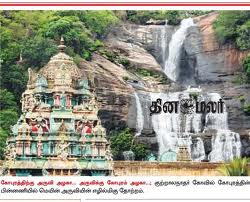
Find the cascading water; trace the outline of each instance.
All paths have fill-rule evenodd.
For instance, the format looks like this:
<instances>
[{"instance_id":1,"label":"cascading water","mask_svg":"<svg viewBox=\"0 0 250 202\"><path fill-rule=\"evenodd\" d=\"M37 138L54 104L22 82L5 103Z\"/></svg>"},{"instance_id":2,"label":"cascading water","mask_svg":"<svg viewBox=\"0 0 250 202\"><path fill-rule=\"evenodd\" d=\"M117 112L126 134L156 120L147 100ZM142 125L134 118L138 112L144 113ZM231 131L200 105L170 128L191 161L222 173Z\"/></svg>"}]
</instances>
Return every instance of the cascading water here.
<instances>
[{"instance_id":1,"label":"cascading water","mask_svg":"<svg viewBox=\"0 0 250 202\"><path fill-rule=\"evenodd\" d=\"M201 132L201 114L190 114L184 115L180 113L160 113L152 116L152 122L153 128L157 136L159 147L159 156L163 155L165 152L172 151L178 153L179 146L186 146L188 150L191 155L192 160L197 161L203 160L205 156L205 152L202 140L203 139L197 138L196 144L192 144L192 134ZM150 93L151 101L154 101L160 98L165 102L168 101L179 101L184 98L188 98L189 94L185 92L176 92L174 93L170 93L166 94L162 93ZM180 109L177 110L180 111Z\"/></svg>"},{"instance_id":2,"label":"cascading water","mask_svg":"<svg viewBox=\"0 0 250 202\"><path fill-rule=\"evenodd\" d=\"M144 122L144 118L142 108L140 101L140 99L135 89L134 91L134 95L136 106L136 134L135 134L133 139L131 143L130 150L126 151L123 152L124 160L134 161L135 157L135 155L133 151L131 150L134 143L135 138L141 135L141 133L143 129Z\"/></svg>"},{"instance_id":3,"label":"cascading water","mask_svg":"<svg viewBox=\"0 0 250 202\"><path fill-rule=\"evenodd\" d=\"M231 131L230 130L218 129L216 134L212 137L212 150L210 154L209 153L209 158L210 162L214 162L229 161L233 159L233 158L240 157L241 151L241 145L240 138L239 134Z\"/></svg>"},{"instance_id":4,"label":"cascading water","mask_svg":"<svg viewBox=\"0 0 250 202\"><path fill-rule=\"evenodd\" d=\"M164 65L165 64L167 48L167 32L168 26L167 21L166 19L166 24L164 26L160 26L160 49L162 58L161 59L162 63L160 64Z\"/></svg>"},{"instance_id":5,"label":"cascading water","mask_svg":"<svg viewBox=\"0 0 250 202\"><path fill-rule=\"evenodd\" d=\"M165 152L170 150L176 152L177 152L178 148L178 134L180 131L180 121L179 114L165 114L161 113L154 116L152 116L152 125L154 130L157 135L157 138L159 146L159 156L160 156ZM174 93L170 95L168 94L154 93L150 93L151 100L154 101L159 98L166 100L166 101L172 99L170 100L177 101L179 96L179 94L178 93Z\"/></svg>"},{"instance_id":6,"label":"cascading water","mask_svg":"<svg viewBox=\"0 0 250 202\"><path fill-rule=\"evenodd\" d=\"M240 138L239 134L231 131L228 127L228 114L226 110L226 106L224 104L224 112L219 114L217 113L208 113L206 116L206 128L213 129L217 131L215 135L212 138L212 150L210 154L209 155L209 160L212 162L228 161L234 159L232 158L240 157L241 151L241 145ZM209 96L210 96L210 100L214 102L218 101L222 97L217 93L210 93Z\"/></svg>"},{"instance_id":7,"label":"cascading water","mask_svg":"<svg viewBox=\"0 0 250 202\"><path fill-rule=\"evenodd\" d=\"M150 25L148 28L149 32L152 32L152 53L163 68L168 54L168 42L171 36L172 28L172 26L169 26L167 23L167 19L164 25Z\"/></svg>"},{"instance_id":8,"label":"cascading water","mask_svg":"<svg viewBox=\"0 0 250 202\"><path fill-rule=\"evenodd\" d=\"M159 156L170 150L178 153L179 146L186 146L193 161L198 161L205 160L205 150L203 141L204 131L211 130L215 131L212 137L211 144L212 142L212 150L208 157L209 161L214 162L228 161L240 156L241 146L240 138L239 134L228 130L226 106L224 104L223 113L216 112L214 113L205 113L207 112L198 113L194 112L190 114L182 114L178 108L178 113L163 113L152 115L152 122L153 128L156 134L159 146ZM155 101L160 98L163 102L170 101L180 101L191 96L188 92L175 92L166 94L160 93L150 93L151 101ZM210 102L218 102L222 97L216 93L209 93L207 94L200 94L197 101L199 102L203 101ZM205 121L202 120L205 116Z\"/></svg>"},{"instance_id":9,"label":"cascading water","mask_svg":"<svg viewBox=\"0 0 250 202\"><path fill-rule=\"evenodd\" d=\"M136 91L135 90L134 95L136 103L136 132L135 137L140 136L138 135L142 135L141 134L142 129L143 131L144 119L142 108L139 97Z\"/></svg>"},{"instance_id":10,"label":"cascading water","mask_svg":"<svg viewBox=\"0 0 250 202\"><path fill-rule=\"evenodd\" d=\"M236 157L240 157L241 147L240 137L238 133L235 133L229 130L228 124L226 107L224 104L223 113L216 112L188 113L181 113L179 108L178 113L165 113L155 114L151 116L152 128L156 134L159 147L158 158L164 161L176 161L178 156L177 154L187 150L189 153L191 160L196 161L208 160L211 162L229 161ZM177 31L172 35L170 43L167 42L169 30L167 25L162 26L157 29L159 33L155 36L161 37L155 41L160 54L159 57L165 73L171 80L176 81L178 80L180 73L180 63L183 44L186 37L188 28L195 25L192 19L183 19ZM177 101L180 103L182 99L193 97L197 102L218 102L222 97L217 93L201 93L201 88L189 88L185 91L181 92L163 93L149 93L150 100L155 101L160 98L163 102L170 101L170 102ZM140 135L144 124L143 112L138 94L135 91L136 109L136 136ZM207 143L207 138L211 138L211 148L204 146L204 139ZM148 113L145 117L150 117Z\"/></svg>"},{"instance_id":11,"label":"cascading water","mask_svg":"<svg viewBox=\"0 0 250 202\"><path fill-rule=\"evenodd\" d=\"M202 139L198 137L191 146L191 158L195 161L201 161L205 159L205 151L204 144Z\"/></svg>"},{"instance_id":12,"label":"cascading water","mask_svg":"<svg viewBox=\"0 0 250 202\"><path fill-rule=\"evenodd\" d=\"M211 113L211 112L206 115L206 127L210 129L228 129L228 114L226 110L226 106L224 104L224 108L223 113ZM217 101L222 98L221 97L218 93L209 93L208 95L210 99L210 101L214 102L218 102Z\"/></svg>"},{"instance_id":13,"label":"cascading water","mask_svg":"<svg viewBox=\"0 0 250 202\"><path fill-rule=\"evenodd\" d=\"M186 37L186 35L188 28L195 25L192 18L186 18L188 19L183 19L179 28L172 36L169 46L168 57L164 64L164 70L165 74L172 80L175 81L178 79L179 71L181 70L179 70L181 50L183 43Z\"/></svg>"}]
</instances>

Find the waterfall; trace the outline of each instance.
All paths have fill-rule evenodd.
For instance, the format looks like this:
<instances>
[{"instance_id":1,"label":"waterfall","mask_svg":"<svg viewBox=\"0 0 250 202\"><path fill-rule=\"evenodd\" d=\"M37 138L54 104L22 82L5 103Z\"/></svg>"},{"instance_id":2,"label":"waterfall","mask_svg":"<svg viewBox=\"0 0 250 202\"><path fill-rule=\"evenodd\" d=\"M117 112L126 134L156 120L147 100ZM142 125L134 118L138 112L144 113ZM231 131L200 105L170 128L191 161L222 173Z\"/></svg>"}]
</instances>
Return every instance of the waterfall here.
<instances>
[{"instance_id":1,"label":"waterfall","mask_svg":"<svg viewBox=\"0 0 250 202\"><path fill-rule=\"evenodd\" d=\"M159 157L163 154L168 151L172 151L178 153L179 146L187 146L188 150L190 154L194 151L195 155L190 155L194 161L199 161L203 160L205 156L205 152L202 139L198 139L197 143L196 145L192 144L192 133L197 132L195 133L201 132L201 114L188 114L183 116L181 113L160 113L152 116L152 122L153 128L156 134L159 146ZM176 92L174 93L167 93L169 94L161 93L150 93L151 101L155 101L156 99L160 98L164 101L180 101L181 99L189 97L189 94L185 92Z\"/></svg>"},{"instance_id":2,"label":"waterfall","mask_svg":"<svg viewBox=\"0 0 250 202\"><path fill-rule=\"evenodd\" d=\"M172 26L167 25L167 19L166 22L164 25L152 25L148 26L149 32L152 32L152 53L157 61L159 62L162 67L163 67L167 56L168 48L168 43L170 36L171 38Z\"/></svg>"},{"instance_id":3,"label":"waterfall","mask_svg":"<svg viewBox=\"0 0 250 202\"><path fill-rule=\"evenodd\" d=\"M212 150L210 154L209 155L209 160L212 162L218 162L229 161L233 159L233 158L240 157L241 151L241 146L240 137L238 133L233 132L229 130L218 129L216 135L212 137Z\"/></svg>"},{"instance_id":4,"label":"waterfall","mask_svg":"<svg viewBox=\"0 0 250 202\"><path fill-rule=\"evenodd\" d=\"M165 62L164 67L164 71L165 73L171 80L176 81L178 78L179 73L180 57L182 51L181 50L183 43L186 37L187 29L190 27L195 25L192 18L186 18L188 19L183 19L179 28L172 36L171 40L169 44L169 49L168 53L169 53L167 60Z\"/></svg>"},{"instance_id":5,"label":"waterfall","mask_svg":"<svg viewBox=\"0 0 250 202\"><path fill-rule=\"evenodd\" d=\"M178 148L178 134L180 131L180 121L179 114L172 114L168 113L164 114L165 113L159 113L161 114L153 115L152 118L152 125L155 132L156 133L159 146L159 156L160 156L165 152L169 151L170 150L176 152L177 152ZM150 93L151 101L155 101L156 99L160 98L166 101L172 99L170 100L177 101L179 96L179 94L178 93L168 94L154 93Z\"/></svg>"},{"instance_id":6,"label":"waterfall","mask_svg":"<svg viewBox=\"0 0 250 202\"><path fill-rule=\"evenodd\" d=\"M225 104L224 106L223 113L211 113L211 112L206 115L206 128L213 129L228 129L228 115ZM208 96L210 101L215 102L219 101L220 98L221 100L221 96L217 93L209 93Z\"/></svg>"},{"instance_id":7,"label":"waterfall","mask_svg":"<svg viewBox=\"0 0 250 202\"><path fill-rule=\"evenodd\" d=\"M209 161L214 162L228 161L240 156L241 146L240 137L238 133L233 132L228 129L226 105L225 104L223 113L215 112L217 113L205 113L207 112L200 113L182 114L179 109L177 113L166 113L162 112L159 114L152 115L152 125L156 135L159 146L159 157L168 151L172 151L178 153L179 146L186 146L192 160L195 161L201 161L206 159L203 137L204 132L208 130L215 131L213 132L211 141L212 145L212 150L208 157ZM163 102L170 101L180 101L184 98L187 98L191 95L187 92L176 92L172 93L150 93L151 101L156 101L159 97ZM207 93L205 94L200 94L197 101L210 101L217 102L222 97L216 93ZM201 119L205 118L205 122Z\"/></svg>"},{"instance_id":8,"label":"waterfall","mask_svg":"<svg viewBox=\"0 0 250 202\"><path fill-rule=\"evenodd\" d=\"M167 32L168 26L167 21L166 19L166 24L164 26L160 26L160 45L159 43L162 58L161 59L162 63L160 63L164 65L165 64L166 56L167 53L166 52L168 43L167 45Z\"/></svg>"},{"instance_id":9,"label":"waterfall","mask_svg":"<svg viewBox=\"0 0 250 202\"><path fill-rule=\"evenodd\" d=\"M142 107L140 101L139 95L137 93L135 89L134 90L132 84L131 87L134 91L135 104L136 112L136 120L135 124L136 132L133 139L132 140L130 148L130 150L126 151L123 152L123 154L124 160L129 161L134 161L135 157L135 155L133 151L132 152L132 147L134 143L136 137L140 136L143 129L144 121L144 119Z\"/></svg>"},{"instance_id":10,"label":"waterfall","mask_svg":"<svg viewBox=\"0 0 250 202\"><path fill-rule=\"evenodd\" d=\"M209 155L209 159L211 162L215 162L228 161L232 160L233 158L240 157L241 152L241 148L240 135L237 133L231 131L228 127L228 114L226 110L226 106L224 104L224 109L223 113L208 113L206 116L206 128L212 129L216 129L216 133L212 138L212 150L210 154ZM222 98L221 97L218 93L211 93L207 95L210 97L210 100L215 102Z\"/></svg>"},{"instance_id":11,"label":"waterfall","mask_svg":"<svg viewBox=\"0 0 250 202\"><path fill-rule=\"evenodd\" d=\"M205 158L205 150L203 140L200 138L196 138L196 139L192 145L191 146L191 158L195 161L199 161L197 162L204 160Z\"/></svg>"},{"instance_id":12,"label":"waterfall","mask_svg":"<svg viewBox=\"0 0 250 202\"><path fill-rule=\"evenodd\" d=\"M236 157L240 157L241 149L240 134L231 131L228 126L228 113L224 104L223 108L223 112L219 113L218 111L213 113L204 111L200 113L195 112L186 114L180 112L180 106L179 104L178 113L163 113L151 115L144 113L147 122L147 116L151 118L152 128L156 135L159 148L158 155L158 159L165 161L176 161L177 154L187 150L192 161L197 161L208 160L211 162L229 161ZM188 28L195 26L194 21L190 18L184 19L179 27L172 36L169 45L168 42L168 26L159 26L156 37L161 37L154 40L157 42L155 48L161 55L157 56L164 68L164 72L171 80L176 81L179 79L180 71L180 64L183 44L186 37ZM148 93L151 101L149 107L148 104L144 110L149 111L148 109L152 102L160 98L164 102L171 101L177 101L180 103L182 99L193 97L195 100L194 104L196 107L196 102L218 102L221 98L220 94L216 93L201 93L201 88L193 88L189 87L186 91L166 93ZM135 91L136 111L136 136L140 136L144 123L144 118L142 108L138 94ZM204 146L204 138L211 138L211 149ZM148 123L146 123L144 127L148 126ZM208 151L212 151L208 155Z\"/></svg>"},{"instance_id":13,"label":"waterfall","mask_svg":"<svg viewBox=\"0 0 250 202\"><path fill-rule=\"evenodd\" d=\"M136 91L135 90L134 95L136 103L136 132L135 137L140 136L138 135L142 135L141 134L142 129L143 131L144 119L142 108L139 97Z\"/></svg>"}]
</instances>

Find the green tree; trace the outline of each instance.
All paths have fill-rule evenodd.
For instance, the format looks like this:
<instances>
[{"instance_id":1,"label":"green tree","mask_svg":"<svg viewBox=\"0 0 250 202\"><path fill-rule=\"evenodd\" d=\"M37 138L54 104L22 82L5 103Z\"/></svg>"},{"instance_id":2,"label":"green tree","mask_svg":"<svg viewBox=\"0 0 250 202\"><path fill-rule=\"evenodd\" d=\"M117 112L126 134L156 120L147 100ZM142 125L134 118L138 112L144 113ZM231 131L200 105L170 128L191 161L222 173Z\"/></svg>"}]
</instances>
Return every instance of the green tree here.
<instances>
[{"instance_id":1,"label":"green tree","mask_svg":"<svg viewBox=\"0 0 250 202\"><path fill-rule=\"evenodd\" d=\"M2 64L1 65L1 69L5 68L2 66L6 65L9 66L7 65L16 64L14 63L18 60L20 52L20 44L19 44L13 40L10 32L8 29L5 29L0 26L0 35L1 35L0 39L1 49L0 56Z\"/></svg>"},{"instance_id":2,"label":"green tree","mask_svg":"<svg viewBox=\"0 0 250 202\"><path fill-rule=\"evenodd\" d=\"M0 159L4 159L4 150L6 146L6 141L8 136L8 132L5 130L3 130L0 126Z\"/></svg>"},{"instance_id":3,"label":"green tree","mask_svg":"<svg viewBox=\"0 0 250 202\"><path fill-rule=\"evenodd\" d=\"M75 60L80 60L79 58L91 59L91 53L103 45L101 39L108 33L109 29L117 20L117 18L112 11L94 11L96 12L86 11L0 11L0 43L1 47L0 56L1 63L0 94L0 114L0 124L1 128L0 133L0 146L5 145L6 135L10 132L9 128L16 122L18 114L20 111L20 101L22 93L25 90L27 82L27 69L31 68L37 71L48 62L49 58L57 52L57 46L61 36L64 36L67 47L66 52L73 56ZM21 53L23 61L19 61ZM3 150L0 150L1 155Z\"/></svg>"},{"instance_id":4,"label":"green tree","mask_svg":"<svg viewBox=\"0 0 250 202\"><path fill-rule=\"evenodd\" d=\"M101 11L97 11L99 10L95 11L85 11L85 13L84 14L80 16L80 20L86 25L86 27L90 29L92 33L93 33L97 34L97 38L104 38L107 34L112 26L113 26L119 23L119 20L112 11L105 10Z\"/></svg>"},{"instance_id":5,"label":"green tree","mask_svg":"<svg viewBox=\"0 0 250 202\"><path fill-rule=\"evenodd\" d=\"M18 115L16 111L14 110L8 109L6 110L1 110L0 113L0 125L2 129L8 132L10 132L10 126L15 124L18 118Z\"/></svg>"},{"instance_id":6,"label":"green tree","mask_svg":"<svg viewBox=\"0 0 250 202\"><path fill-rule=\"evenodd\" d=\"M98 38L103 38L108 32L111 26L115 25L119 23L119 19L113 11L104 10L88 11L76 11L70 10L72 11L57 11L56 14L57 15L61 17L66 17L73 16L78 17L78 18L86 27L86 28L90 30L94 36L92 36L93 38L97 37Z\"/></svg>"},{"instance_id":7,"label":"green tree","mask_svg":"<svg viewBox=\"0 0 250 202\"><path fill-rule=\"evenodd\" d=\"M49 61L50 57L57 53L58 51L57 45L54 40L49 39L40 37L39 36L31 39L28 38L23 40L21 49L22 51L22 56L24 60L23 64L26 68L30 67L37 70L42 67Z\"/></svg>"},{"instance_id":8,"label":"green tree","mask_svg":"<svg viewBox=\"0 0 250 202\"><path fill-rule=\"evenodd\" d=\"M239 46L241 50L245 50L250 49L250 19L249 20L247 21L237 30L238 36L236 39L236 42L238 48ZM249 15L249 19L250 17Z\"/></svg>"},{"instance_id":9,"label":"green tree","mask_svg":"<svg viewBox=\"0 0 250 202\"><path fill-rule=\"evenodd\" d=\"M219 15L217 19L214 23L213 25L215 32L216 35L220 43L234 42L239 49L244 50L249 49L250 47L249 39L250 37L249 32L250 34L250 22L249 24L250 16L250 11L220 11Z\"/></svg>"},{"instance_id":10,"label":"green tree","mask_svg":"<svg viewBox=\"0 0 250 202\"><path fill-rule=\"evenodd\" d=\"M0 110L8 109L12 109L17 110L16 101L14 95L6 89L0 89Z\"/></svg>"},{"instance_id":11,"label":"green tree","mask_svg":"<svg viewBox=\"0 0 250 202\"><path fill-rule=\"evenodd\" d=\"M17 108L16 104L15 99L12 93L7 91L6 89L1 89L0 92L0 159L4 159L4 150L6 145L6 141L9 133L10 133L10 126L15 124L17 120L18 116L17 112Z\"/></svg>"},{"instance_id":12,"label":"green tree","mask_svg":"<svg viewBox=\"0 0 250 202\"><path fill-rule=\"evenodd\" d=\"M144 24L151 19L158 20L165 20L167 17L167 11L138 11L128 10L127 13L127 19L132 22L139 24Z\"/></svg>"},{"instance_id":13,"label":"green tree","mask_svg":"<svg viewBox=\"0 0 250 202\"><path fill-rule=\"evenodd\" d=\"M140 24L144 24L151 19L156 20L168 20L168 24L171 25L178 25L181 21L182 19L192 17L203 15L208 13L212 11L183 11L171 10L143 11L138 11L128 10L126 15L127 19L128 20L134 23Z\"/></svg>"},{"instance_id":14,"label":"green tree","mask_svg":"<svg viewBox=\"0 0 250 202\"><path fill-rule=\"evenodd\" d=\"M180 11L169 11L166 13L166 17L168 21L169 26L170 25L176 25L180 24L180 23L182 19Z\"/></svg>"},{"instance_id":15,"label":"green tree","mask_svg":"<svg viewBox=\"0 0 250 202\"><path fill-rule=\"evenodd\" d=\"M243 69L245 73L247 78L247 82L250 83L250 54L244 59L243 64Z\"/></svg>"},{"instance_id":16,"label":"green tree","mask_svg":"<svg viewBox=\"0 0 250 202\"><path fill-rule=\"evenodd\" d=\"M67 16L65 17L57 17L52 20L43 30L45 38L46 37L48 37L55 40L59 42L61 36L63 36L65 40L67 46L69 46L73 49L75 54L78 54L83 57L85 53L86 52L90 51L93 46L94 48L94 41L91 37L91 33L79 19L78 17L74 16Z\"/></svg>"},{"instance_id":17,"label":"green tree","mask_svg":"<svg viewBox=\"0 0 250 202\"><path fill-rule=\"evenodd\" d=\"M121 131L116 131L112 133L111 134L110 140L111 144L111 148L114 160L122 160L124 159L123 154L124 151L128 151L131 150L134 152L135 156L135 160L140 160L145 159L148 154L148 149L147 145L138 143L135 141L133 141L134 138L129 128L126 129Z\"/></svg>"},{"instance_id":18,"label":"green tree","mask_svg":"<svg viewBox=\"0 0 250 202\"><path fill-rule=\"evenodd\" d=\"M2 69L2 73L1 71L2 77L1 81L2 87L4 87L5 88L16 96L16 101L19 103L15 104L20 106L20 105L19 101L22 93L25 89L27 81L27 72L22 69L19 65L12 65L7 68Z\"/></svg>"}]
</instances>

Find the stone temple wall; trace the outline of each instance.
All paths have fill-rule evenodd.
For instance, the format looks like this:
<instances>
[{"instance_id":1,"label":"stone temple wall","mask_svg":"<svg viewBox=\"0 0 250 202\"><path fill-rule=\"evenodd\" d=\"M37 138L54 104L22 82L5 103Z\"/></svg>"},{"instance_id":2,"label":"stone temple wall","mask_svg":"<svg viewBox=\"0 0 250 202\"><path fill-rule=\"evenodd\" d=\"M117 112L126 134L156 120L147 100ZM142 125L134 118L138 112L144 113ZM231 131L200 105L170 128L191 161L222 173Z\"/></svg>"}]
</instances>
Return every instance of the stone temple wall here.
<instances>
[{"instance_id":1,"label":"stone temple wall","mask_svg":"<svg viewBox=\"0 0 250 202\"><path fill-rule=\"evenodd\" d=\"M174 162L168 163L164 162L130 161L114 161L114 175L117 176L222 176L222 174L217 170L223 165L220 163L206 163L184 162ZM3 161L0 161L0 168L3 164ZM250 164L249 166L249 172L250 170Z\"/></svg>"}]
</instances>

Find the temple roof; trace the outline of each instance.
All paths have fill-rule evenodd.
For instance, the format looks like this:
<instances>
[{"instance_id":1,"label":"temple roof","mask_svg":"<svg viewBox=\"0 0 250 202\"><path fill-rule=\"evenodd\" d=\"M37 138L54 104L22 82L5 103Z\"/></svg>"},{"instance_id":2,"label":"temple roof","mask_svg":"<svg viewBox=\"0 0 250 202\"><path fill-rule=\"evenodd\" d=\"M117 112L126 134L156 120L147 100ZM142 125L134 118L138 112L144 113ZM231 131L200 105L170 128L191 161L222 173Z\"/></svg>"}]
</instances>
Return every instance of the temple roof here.
<instances>
[{"instance_id":1,"label":"temple roof","mask_svg":"<svg viewBox=\"0 0 250 202\"><path fill-rule=\"evenodd\" d=\"M80 70L74 62L72 57L71 57L64 52L66 47L62 38L59 46L58 47L59 51L56 55L52 56L47 64L36 73L30 68L28 69L29 77L27 88L24 94L45 93L49 93L54 92L58 93L63 92L82 95L82 94L89 95L89 90L88 79L83 71Z\"/></svg>"},{"instance_id":2,"label":"temple roof","mask_svg":"<svg viewBox=\"0 0 250 202\"><path fill-rule=\"evenodd\" d=\"M64 41L62 37L59 47L58 45L58 50L59 48L60 52L52 57L51 58L47 65L40 70L39 73L46 77L46 79L50 80L54 80L56 75L61 71L62 71L69 74L72 80L77 80L81 78L81 74L80 71L74 62L72 57L71 57L64 52L66 46L64 45Z\"/></svg>"}]
</instances>

